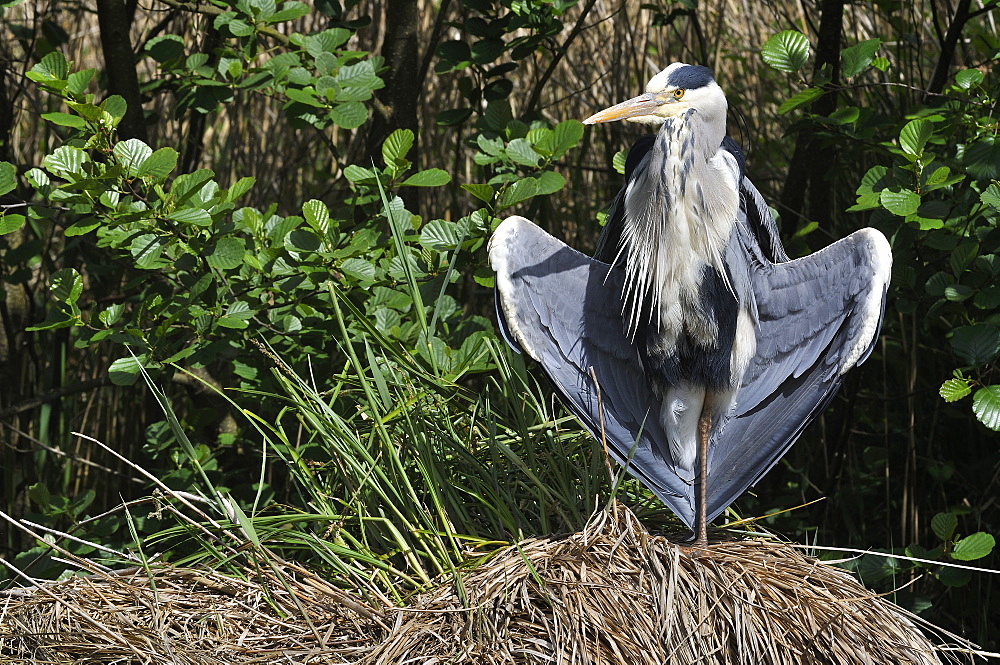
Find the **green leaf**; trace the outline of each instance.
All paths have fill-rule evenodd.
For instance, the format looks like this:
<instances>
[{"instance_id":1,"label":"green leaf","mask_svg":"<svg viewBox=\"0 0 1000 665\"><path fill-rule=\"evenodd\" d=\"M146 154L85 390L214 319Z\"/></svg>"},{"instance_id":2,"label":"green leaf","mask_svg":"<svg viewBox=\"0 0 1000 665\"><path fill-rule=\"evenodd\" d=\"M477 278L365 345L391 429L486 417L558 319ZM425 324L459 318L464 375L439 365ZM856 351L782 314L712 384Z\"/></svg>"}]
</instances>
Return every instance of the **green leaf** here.
<instances>
[{"instance_id":1,"label":"green leaf","mask_svg":"<svg viewBox=\"0 0 1000 665\"><path fill-rule=\"evenodd\" d=\"M1000 141L995 137L986 135L966 147L963 160L967 172L974 177L981 180L996 179L1000 176Z\"/></svg>"},{"instance_id":2,"label":"green leaf","mask_svg":"<svg viewBox=\"0 0 1000 665\"><path fill-rule=\"evenodd\" d=\"M483 153L492 157L497 157L503 154L504 147L502 139L498 138L487 138L485 135L481 134L477 138L477 145Z\"/></svg>"},{"instance_id":3,"label":"green leaf","mask_svg":"<svg viewBox=\"0 0 1000 665\"><path fill-rule=\"evenodd\" d=\"M977 418L987 427L995 431L1000 431L1000 385L991 385L978 389L973 397L973 411Z\"/></svg>"},{"instance_id":4,"label":"green leaf","mask_svg":"<svg viewBox=\"0 0 1000 665\"><path fill-rule=\"evenodd\" d=\"M466 107L446 110L438 113L435 118L435 123L440 126L451 126L459 124L469 118L473 112L472 108Z\"/></svg>"},{"instance_id":5,"label":"green leaf","mask_svg":"<svg viewBox=\"0 0 1000 665\"><path fill-rule=\"evenodd\" d=\"M179 35L169 34L152 38L147 43L145 49L150 56L159 63L163 63L173 59L178 58L184 55L185 45L183 38Z\"/></svg>"},{"instance_id":6,"label":"green leaf","mask_svg":"<svg viewBox=\"0 0 1000 665\"><path fill-rule=\"evenodd\" d=\"M548 195L560 190L565 186L566 182L565 178L559 173L552 171L546 171L537 176L537 190L536 195Z\"/></svg>"},{"instance_id":7,"label":"green leaf","mask_svg":"<svg viewBox=\"0 0 1000 665\"><path fill-rule=\"evenodd\" d=\"M165 180L175 167L179 156L175 149L168 147L163 147L151 153L142 163L136 173L136 177L149 177L157 181L161 181Z\"/></svg>"},{"instance_id":8,"label":"green leaf","mask_svg":"<svg viewBox=\"0 0 1000 665\"><path fill-rule=\"evenodd\" d=\"M229 188L226 198L229 202L237 200L252 188L256 181L254 177L250 176L246 176L241 178Z\"/></svg>"},{"instance_id":9,"label":"green leaf","mask_svg":"<svg viewBox=\"0 0 1000 665\"><path fill-rule=\"evenodd\" d=\"M839 125L849 124L857 121L860 115L860 111L859 107L849 106L835 110L829 117L829 120L832 124Z\"/></svg>"},{"instance_id":10,"label":"green leaf","mask_svg":"<svg viewBox=\"0 0 1000 665\"><path fill-rule=\"evenodd\" d=\"M217 322L220 327L231 329L243 330L249 328L249 322L243 318L225 315L220 317Z\"/></svg>"},{"instance_id":11,"label":"green leaf","mask_svg":"<svg viewBox=\"0 0 1000 665\"><path fill-rule=\"evenodd\" d=\"M44 119L56 125L77 128L82 128L86 126L86 120L80 116L59 112L53 112L51 113L45 113L40 116Z\"/></svg>"},{"instance_id":12,"label":"green leaf","mask_svg":"<svg viewBox=\"0 0 1000 665\"><path fill-rule=\"evenodd\" d=\"M872 66L881 71L884 72L887 70L890 65L890 61L885 58L880 56L873 59Z\"/></svg>"},{"instance_id":13,"label":"green leaf","mask_svg":"<svg viewBox=\"0 0 1000 665\"><path fill-rule=\"evenodd\" d=\"M502 39L487 38L476 42L472 45L471 50L472 61L478 64L487 64L497 59L504 51L505 45Z\"/></svg>"},{"instance_id":14,"label":"green leaf","mask_svg":"<svg viewBox=\"0 0 1000 665\"><path fill-rule=\"evenodd\" d=\"M316 252L321 246L321 241L319 237L311 231L304 229L295 229L289 233L285 239L285 245L289 250L299 252Z\"/></svg>"},{"instance_id":15,"label":"green leaf","mask_svg":"<svg viewBox=\"0 0 1000 665\"><path fill-rule=\"evenodd\" d=\"M461 235L458 224L446 220L436 219L426 224L421 231L420 238L420 244L425 247L439 251L448 249L452 249L456 247L460 241Z\"/></svg>"},{"instance_id":16,"label":"green leaf","mask_svg":"<svg viewBox=\"0 0 1000 665\"><path fill-rule=\"evenodd\" d=\"M443 41L436 49L436 53L437 57L448 63L450 67L444 71L449 71L459 63L464 63L471 60L472 55L469 45L465 42L457 40Z\"/></svg>"},{"instance_id":17,"label":"green leaf","mask_svg":"<svg viewBox=\"0 0 1000 665\"><path fill-rule=\"evenodd\" d=\"M229 305L224 316L232 319L247 320L253 318L256 312L252 309L246 301L238 300Z\"/></svg>"},{"instance_id":18,"label":"green leaf","mask_svg":"<svg viewBox=\"0 0 1000 665\"><path fill-rule=\"evenodd\" d=\"M83 171L82 165L90 160L86 152L78 148L69 145L65 145L56 149L49 155L44 158L43 165L51 172L56 175L65 176L69 174L80 175Z\"/></svg>"},{"instance_id":19,"label":"green leaf","mask_svg":"<svg viewBox=\"0 0 1000 665\"><path fill-rule=\"evenodd\" d=\"M960 175L952 176L950 167L946 166L937 166L926 178L923 188L925 192L940 188L963 180L964 176Z\"/></svg>"},{"instance_id":20,"label":"green leaf","mask_svg":"<svg viewBox=\"0 0 1000 665\"><path fill-rule=\"evenodd\" d=\"M139 170L143 163L152 153L152 149L139 139L132 138L118 143L113 147L113 152L120 162L127 173L132 176L137 176Z\"/></svg>"},{"instance_id":21,"label":"green leaf","mask_svg":"<svg viewBox=\"0 0 1000 665\"><path fill-rule=\"evenodd\" d=\"M811 87L797 93L793 96L782 103L778 109L778 114L784 114L796 108L812 102L823 94L823 89L816 87Z\"/></svg>"},{"instance_id":22,"label":"green leaf","mask_svg":"<svg viewBox=\"0 0 1000 665\"><path fill-rule=\"evenodd\" d=\"M106 326L111 327L119 321L124 313L126 307L121 303L116 303L111 305L99 314L99 320Z\"/></svg>"},{"instance_id":23,"label":"green leaf","mask_svg":"<svg viewBox=\"0 0 1000 665\"><path fill-rule=\"evenodd\" d=\"M444 185L451 181L451 176L444 170L436 168L432 168L414 173L401 183L402 186L438 187Z\"/></svg>"},{"instance_id":24,"label":"green leaf","mask_svg":"<svg viewBox=\"0 0 1000 665\"><path fill-rule=\"evenodd\" d=\"M492 271L489 267L482 267L474 272L473 277L474 281L479 285L486 288L494 288L495 284L495 277Z\"/></svg>"},{"instance_id":25,"label":"green leaf","mask_svg":"<svg viewBox=\"0 0 1000 665\"><path fill-rule=\"evenodd\" d=\"M552 131L552 159L557 159L563 156L569 150L577 146L582 138L584 134L585 127L579 120L568 120L559 123Z\"/></svg>"},{"instance_id":26,"label":"green leaf","mask_svg":"<svg viewBox=\"0 0 1000 665\"><path fill-rule=\"evenodd\" d=\"M243 72L243 64L240 60L228 58L220 58L217 67L219 68L219 72L226 78L234 81L240 78ZM241 83L240 87L243 87Z\"/></svg>"},{"instance_id":27,"label":"green leaf","mask_svg":"<svg viewBox=\"0 0 1000 665\"><path fill-rule=\"evenodd\" d=\"M316 57L322 52L332 52L339 46L348 40L353 34L349 29L337 27L329 29L317 34L307 36L303 41L303 46L310 55Z\"/></svg>"},{"instance_id":28,"label":"green leaf","mask_svg":"<svg viewBox=\"0 0 1000 665\"><path fill-rule=\"evenodd\" d=\"M282 9L270 15L265 22L270 25L281 22L291 21L309 14L310 10L308 6L300 2L294 1L282 3Z\"/></svg>"},{"instance_id":29,"label":"green leaf","mask_svg":"<svg viewBox=\"0 0 1000 665\"><path fill-rule=\"evenodd\" d=\"M303 204L302 208L304 217L309 226L321 235L325 235L329 229L330 218L330 214L326 204L321 201L315 199L311 199Z\"/></svg>"},{"instance_id":30,"label":"green leaf","mask_svg":"<svg viewBox=\"0 0 1000 665\"><path fill-rule=\"evenodd\" d=\"M975 306L981 309L988 310L1000 307L1000 286L992 285L984 288L976 294L974 302Z\"/></svg>"},{"instance_id":31,"label":"green leaf","mask_svg":"<svg viewBox=\"0 0 1000 665\"><path fill-rule=\"evenodd\" d=\"M86 120L94 122L100 122L102 117L106 116L105 110L93 104L85 103L79 103L68 101L66 105Z\"/></svg>"},{"instance_id":32,"label":"green leaf","mask_svg":"<svg viewBox=\"0 0 1000 665\"><path fill-rule=\"evenodd\" d=\"M124 98L118 95L112 95L105 100L101 105L102 110L115 120L119 120L123 117L127 110L127 104L124 99Z\"/></svg>"},{"instance_id":33,"label":"green leaf","mask_svg":"<svg viewBox=\"0 0 1000 665\"><path fill-rule=\"evenodd\" d=\"M788 73L793 73L799 70L808 59L810 46L807 37L798 31L788 30L772 36L763 46L761 52L762 57L767 64L780 71Z\"/></svg>"},{"instance_id":34,"label":"green leaf","mask_svg":"<svg viewBox=\"0 0 1000 665\"><path fill-rule=\"evenodd\" d=\"M125 386L133 385L139 377L142 366L138 358L129 355L129 356L114 361L109 368L109 377L112 383L116 385Z\"/></svg>"},{"instance_id":35,"label":"green leaf","mask_svg":"<svg viewBox=\"0 0 1000 665\"><path fill-rule=\"evenodd\" d=\"M24 215L16 214L0 214L0 235L4 235L17 230L23 225L26 219Z\"/></svg>"},{"instance_id":36,"label":"green leaf","mask_svg":"<svg viewBox=\"0 0 1000 665\"><path fill-rule=\"evenodd\" d=\"M984 323L958 327L953 330L950 341L954 353L968 365L979 366L989 363L1000 353L1000 329L993 325Z\"/></svg>"},{"instance_id":37,"label":"green leaf","mask_svg":"<svg viewBox=\"0 0 1000 665\"><path fill-rule=\"evenodd\" d=\"M312 87L300 89L298 88L288 88L284 91L286 96L289 100L316 108L325 108L327 105Z\"/></svg>"},{"instance_id":38,"label":"green leaf","mask_svg":"<svg viewBox=\"0 0 1000 665\"><path fill-rule=\"evenodd\" d=\"M216 17L214 24L215 30L221 30L224 26L234 37L246 37L252 35L255 29L254 26L240 19L236 18L234 12L226 12Z\"/></svg>"},{"instance_id":39,"label":"green leaf","mask_svg":"<svg viewBox=\"0 0 1000 665\"><path fill-rule=\"evenodd\" d=\"M69 67L66 59L64 55L57 51L52 51L43 57L30 71L38 75L43 78L28 77L37 81L47 79L65 80L69 71Z\"/></svg>"},{"instance_id":40,"label":"green leaf","mask_svg":"<svg viewBox=\"0 0 1000 665\"><path fill-rule=\"evenodd\" d=\"M336 81L342 88L358 88L370 90L383 87L383 83L376 73L374 62L366 60L355 64L342 67L337 73L336 77Z\"/></svg>"},{"instance_id":41,"label":"green leaf","mask_svg":"<svg viewBox=\"0 0 1000 665\"><path fill-rule=\"evenodd\" d=\"M944 228L944 222L938 218L926 218L919 215L909 215L906 220L908 222L913 222L917 223L920 230L926 231Z\"/></svg>"},{"instance_id":42,"label":"green leaf","mask_svg":"<svg viewBox=\"0 0 1000 665\"><path fill-rule=\"evenodd\" d=\"M971 580L971 571L952 567L942 567L933 574L941 584L951 587L962 587L968 585Z\"/></svg>"},{"instance_id":43,"label":"green leaf","mask_svg":"<svg viewBox=\"0 0 1000 665\"><path fill-rule=\"evenodd\" d=\"M615 171L620 175L624 175L627 158L627 151L623 150L619 151L613 156L612 165Z\"/></svg>"},{"instance_id":44,"label":"green leaf","mask_svg":"<svg viewBox=\"0 0 1000 665\"><path fill-rule=\"evenodd\" d=\"M894 214L904 217L913 214L918 210L920 203L920 196L914 192L905 188L898 191L894 191L887 189L881 191L880 196L880 202L883 207Z\"/></svg>"},{"instance_id":45,"label":"green leaf","mask_svg":"<svg viewBox=\"0 0 1000 665\"><path fill-rule=\"evenodd\" d=\"M949 512L942 512L934 515L931 521L931 528L935 535L942 541L946 541L950 540L957 527L958 520L956 514Z\"/></svg>"},{"instance_id":46,"label":"green leaf","mask_svg":"<svg viewBox=\"0 0 1000 665\"><path fill-rule=\"evenodd\" d=\"M232 237L222 237L216 244L214 251L206 257L208 264L213 267L220 270L230 270L241 266L244 262L244 257L246 253L246 249L244 241L240 238Z\"/></svg>"},{"instance_id":47,"label":"green leaf","mask_svg":"<svg viewBox=\"0 0 1000 665\"><path fill-rule=\"evenodd\" d=\"M160 258L167 241L166 239L153 234L143 234L133 239L130 245L130 251L135 261L136 267L140 269L153 269L161 267L165 264Z\"/></svg>"},{"instance_id":48,"label":"green leaf","mask_svg":"<svg viewBox=\"0 0 1000 665\"><path fill-rule=\"evenodd\" d=\"M953 378L945 381L938 392L945 402L951 403L962 399L971 393L971 380Z\"/></svg>"},{"instance_id":49,"label":"green leaf","mask_svg":"<svg viewBox=\"0 0 1000 665\"><path fill-rule=\"evenodd\" d=\"M966 69L956 73L955 78L955 82L958 87L964 89L969 89L983 82L984 78L983 72L975 69Z\"/></svg>"},{"instance_id":50,"label":"green leaf","mask_svg":"<svg viewBox=\"0 0 1000 665\"><path fill-rule=\"evenodd\" d=\"M989 205L998 210L1000 210L1000 186L994 182L985 190L980 194L980 199L982 203Z\"/></svg>"},{"instance_id":51,"label":"green leaf","mask_svg":"<svg viewBox=\"0 0 1000 665\"><path fill-rule=\"evenodd\" d=\"M349 165L344 168L343 172L344 176L350 181L357 184L373 185L377 182L377 178L376 174L373 170L355 165Z\"/></svg>"},{"instance_id":52,"label":"green leaf","mask_svg":"<svg viewBox=\"0 0 1000 665\"><path fill-rule=\"evenodd\" d=\"M858 194L864 194L878 192L884 189L886 185L885 178L888 172L887 166L873 166L865 174L857 191Z\"/></svg>"},{"instance_id":53,"label":"green leaf","mask_svg":"<svg viewBox=\"0 0 1000 665\"><path fill-rule=\"evenodd\" d=\"M7 194L15 189L17 184L16 175L16 169L13 164L6 162L0 162L0 196Z\"/></svg>"},{"instance_id":54,"label":"green leaf","mask_svg":"<svg viewBox=\"0 0 1000 665\"><path fill-rule=\"evenodd\" d=\"M328 114L331 121L338 126L347 129L354 129L364 124L368 117L368 112L365 106L359 102L345 102L337 106Z\"/></svg>"},{"instance_id":55,"label":"green leaf","mask_svg":"<svg viewBox=\"0 0 1000 665\"><path fill-rule=\"evenodd\" d=\"M933 130L933 126L929 121L922 119L917 119L909 122L904 126L900 132L899 139L900 145L903 151L911 155L920 155L922 152L926 143L932 134Z\"/></svg>"},{"instance_id":56,"label":"green leaf","mask_svg":"<svg viewBox=\"0 0 1000 665\"><path fill-rule=\"evenodd\" d=\"M193 198L207 186L214 192L217 188L217 184L211 179L215 176L211 170L205 169L200 169L191 173L178 175L171 184L170 194L177 205L182 205ZM204 196L198 198L204 200Z\"/></svg>"},{"instance_id":57,"label":"green leaf","mask_svg":"<svg viewBox=\"0 0 1000 665\"><path fill-rule=\"evenodd\" d=\"M53 295L58 301L70 304L76 303L83 290L83 281L82 277L75 269L67 268L55 272L52 276L52 284L51 288Z\"/></svg>"},{"instance_id":58,"label":"green leaf","mask_svg":"<svg viewBox=\"0 0 1000 665\"><path fill-rule=\"evenodd\" d=\"M973 295L974 291L971 287L964 285L957 284L955 285L951 285L945 288L944 295L947 300L954 302L963 302Z\"/></svg>"},{"instance_id":59,"label":"green leaf","mask_svg":"<svg viewBox=\"0 0 1000 665\"><path fill-rule=\"evenodd\" d=\"M166 217L173 221L184 224L190 224L203 227L211 226L212 222L212 218L208 211L198 208L182 208L169 213Z\"/></svg>"},{"instance_id":60,"label":"green leaf","mask_svg":"<svg viewBox=\"0 0 1000 665\"><path fill-rule=\"evenodd\" d=\"M387 166L402 164L405 160L406 155L412 147L414 140L414 135L412 131L408 129L397 129L390 134L383 143L382 150L383 160Z\"/></svg>"},{"instance_id":61,"label":"green leaf","mask_svg":"<svg viewBox=\"0 0 1000 665\"><path fill-rule=\"evenodd\" d=\"M51 182L49 176L45 172L38 168L34 167L25 172L24 176L33 187L40 188L46 188L50 186Z\"/></svg>"},{"instance_id":62,"label":"green leaf","mask_svg":"<svg viewBox=\"0 0 1000 665\"><path fill-rule=\"evenodd\" d=\"M499 205L499 209L501 209L515 205L532 197L537 193L537 183L534 178L526 177L512 183L504 192Z\"/></svg>"},{"instance_id":63,"label":"green leaf","mask_svg":"<svg viewBox=\"0 0 1000 665\"><path fill-rule=\"evenodd\" d=\"M478 199L487 203L490 203L493 199L495 192L494 188L487 184L462 184L461 188L467 191Z\"/></svg>"},{"instance_id":64,"label":"green leaf","mask_svg":"<svg viewBox=\"0 0 1000 665\"><path fill-rule=\"evenodd\" d=\"M42 323L24 328L30 332L58 329L84 325L80 315L79 309L74 305L66 306L71 311L66 311L62 308L48 308L46 319Z\"/></svg>"},{"instance_id":65,"label":"green leaf","mask_svg":"<svg viewBox=\"0 0 1000 665\"><path fill-rule=\"evenodd\" d=\"M355 257L347 259L338 265L340 270L358 281L365 282L373 282L376 277L376 268L371 262Z\"/></svg>"},{"instance_id":66,"label":"green leaf","mask_svg":"<svg viewBox=\"0 0 1000 665\"><path fill-rule=\"evenodd\" d=\"M872 62L877 51L882 43L880 39L874 38L859 43L845 49L841 53L841 73L844 78L851 78L866 69Z\"/></svg>"},{"instance_id":67,"label":"green leaf","mask_svg":"<svg viewBox=\"0 0 1000 665\"><path fill-rule=\"evenodd\" d=\"M953 249L949 258L949 264L954 275L957 277L963 273L972 263L979 254L979 243L973 239L965 239Z\"/></svg>"},{"instance_id":68,"label":"green leaf","mask_svg":"<svg viewBox=\"0 0 1000 665\"><path fill-rule=\"evenodd\" d=\"M954 279L950 274L943 271L939 271L933 275L927 280L925 288L928 294L937 297L943 296L946 288L954 283Z\"/></svg>"},{"instance_id":69,"label":"green leaf","mask_svg":"<svg viewBox=\"0 0 1000 665\"><path fill-rule=\"evenodd\" d=\"M487 129L500 133L504 132L513 119L513 113L510 103L506 100L498 100L489 103L485 111L482 115L482 121Z\"/></svg>"},{"instance_id":70,"label":"green leaf","mask_svg":"<svg viewBox=\"0 0 1000 665\"><path fill-rule=\"evenodd\" d=\"M958 541L951 553L952 558L961 561L969 561L979 559L988 556L993 550L995 546L995 539L993 535L983 532L976 532Z\"/></svg>"},{"instance_id":71,"label":"green leaf","mask_svg":"<svg viewBox=\"0 0 1000 665\"><path fill-rule=\"evenodd\" d=\"M525 166L533 167L538 165L541 156L535 151L527 140L522 138L518 138L511 141L506 147L506 153L509 158L516 163Z\"/></svg>"}]
</instances>

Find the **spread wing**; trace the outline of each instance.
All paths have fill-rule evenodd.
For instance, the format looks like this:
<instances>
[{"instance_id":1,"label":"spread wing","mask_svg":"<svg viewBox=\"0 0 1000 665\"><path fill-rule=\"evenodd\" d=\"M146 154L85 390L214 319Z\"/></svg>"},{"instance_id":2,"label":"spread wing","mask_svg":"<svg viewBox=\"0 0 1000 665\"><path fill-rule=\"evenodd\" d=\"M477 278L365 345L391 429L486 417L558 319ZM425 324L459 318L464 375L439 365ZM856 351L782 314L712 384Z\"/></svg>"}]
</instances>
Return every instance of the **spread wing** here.
<instances>
[{"instance_id":1,"label":"spread wing","mask_svg":"<svg viewBox=\"0 0 1000 665\"><path fill-rule=\"evenodd\" d=\"M522 217L509 217L497 229L490 241L490 259L496 274L498 306L505 336L540 364L566 405L599 441L603 430L612 457L625 466L690 527L694 521L694 488L677 477L659 421L661 402L643 373L635 346L624 337L621 312L622 271L574 250ZM592 367L600 390L600 405L590 371Z\"/></svg>"},{"instance_id":2,"label":"spread wing","mask_svg":"<svg viewBox=\"0 0 1000 665\"><path fill-rule=\"evenodd\" d=\"M839 387L845 372L864 361L873 349L884 312L885 298L891 271L891 251L884 235L873 229L863 229L807 257L775 264L763 256L748 228L740 228L751 263L751 280L758 313L757 349L736 396L730 420L716 433L710 453L708 514L717 515L775 464L804 430L827 405Z\"/></svg>"}]
</instances>

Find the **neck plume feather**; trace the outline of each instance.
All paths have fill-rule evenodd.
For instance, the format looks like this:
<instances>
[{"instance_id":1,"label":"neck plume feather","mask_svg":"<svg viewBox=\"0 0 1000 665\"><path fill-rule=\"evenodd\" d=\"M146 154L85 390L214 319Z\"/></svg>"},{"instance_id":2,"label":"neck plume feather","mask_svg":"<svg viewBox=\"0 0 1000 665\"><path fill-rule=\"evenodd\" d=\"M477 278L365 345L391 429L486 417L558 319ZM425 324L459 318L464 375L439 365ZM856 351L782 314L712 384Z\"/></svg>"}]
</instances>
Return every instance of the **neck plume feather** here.
<instances>
[{"instance_id":1,"label":"neck plume feather","mask_svg":"<svg viewBox=\"0 0 1000 665\"><path fill-rule=\"evenodd\" d=\"M720 149L723 132L715 142L714 131L698 131L707 125L696 120L698 111L690 109L681 117L667 119L661 128L651 151L635 171L624 197L625 222L618 253L613 263L625 267L626 275L623 308L627 334L633 339L641 323L656 325L659 334L669 339L680 335L686 324L700 324L699 287L705 265L716 268L732 291L724 263L725 250L738 208L738 165L729 153Z\"/></svg>"}]
</instances>

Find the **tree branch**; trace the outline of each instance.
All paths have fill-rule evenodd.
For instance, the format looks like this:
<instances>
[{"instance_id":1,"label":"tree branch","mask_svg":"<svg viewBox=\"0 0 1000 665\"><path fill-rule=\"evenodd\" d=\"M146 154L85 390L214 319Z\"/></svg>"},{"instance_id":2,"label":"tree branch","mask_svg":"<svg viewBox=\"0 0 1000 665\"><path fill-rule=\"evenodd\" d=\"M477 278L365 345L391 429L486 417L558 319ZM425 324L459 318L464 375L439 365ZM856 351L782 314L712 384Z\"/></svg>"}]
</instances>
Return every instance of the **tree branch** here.
<instances>
[{"instance_id":1,"label":"tree branch","mask_svg":"<svg viewBox=\"0 0 1000 665\"><path fill-rule=\"evenodd\" d=\"M96 0L100 31L100 39L111 93L120 95L127 103L127 110L118 127L119 135L123 138L136 138L145 142L147 138L135 58L131 47L130 34L131 25L123 0Z\"/></svg>"},{"instance_id":2,"label":"tree branch","mask_svg":"<svg viewBox=\"0 0 1000 665\"><path fill-rule=\"evenodd\" d=\"M556 52L552 60L538 81L525 107L524 112L527 113L534 111L538 105L542 91L558 65L567 52L568 47L583 29L585 20L591 10L595 4L597 0L588 0L573 28L561 46Z\"/></svg>"},{"instance_id":3,"label":"tree branch","mask_svg":"<svg viewBox=\"0 0 1000 665\"><path fill-rule=\"evenodd\" d=\"M956 48L962 32L967 22L970 18L970 10L971 0L959 0L944 38L940 43L940 54L928 87L928 94L925 98L925 103L942 91L950 70Z\"/></svg>"},{"instance_id":4,"label":"tree branch","mask_svg":"<svg viewBox=\"0 0 1000 665\"><path fill-rule=\"evenodd\" d=\"M94 389L113 385L107 376L57 388L47 393L30 398L6 408L0 411L0 419L4 419L17 414L32 410L44 404L58 400L69 395L87 392Z\"/></svg>"}]
</instances>

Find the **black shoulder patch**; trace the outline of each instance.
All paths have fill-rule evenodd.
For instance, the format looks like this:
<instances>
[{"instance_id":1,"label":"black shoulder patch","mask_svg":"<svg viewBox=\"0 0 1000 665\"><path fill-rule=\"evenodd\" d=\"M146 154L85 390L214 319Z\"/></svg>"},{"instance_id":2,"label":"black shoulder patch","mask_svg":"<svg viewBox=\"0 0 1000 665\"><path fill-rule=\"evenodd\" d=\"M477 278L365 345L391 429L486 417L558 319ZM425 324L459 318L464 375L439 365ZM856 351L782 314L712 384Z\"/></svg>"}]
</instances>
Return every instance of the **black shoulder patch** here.
<instances>
[{"instance_id":1,"label":"black shoulder patch","mask_svg":"<svg viewBox=\"0 0 1000 665\"><path fill-rule=\"evenodd\" d=\"M745 174L745 163L746 161L745 154L741 146L733 139L727 135L723 140L720 147L725 150L731 153L737 161L739 168L739 177L740 183L742 183L742 179Z\"/></svg>"},{"instance_id":2,"label":"black shoulder patch","mask_svg":"<svg viewBox=\"0 0 1000 665\"><path fill-rule=\"evenodd\" d=\"M696 89L707 85L714 80L712 70L706 67L698 65L690 65L681 67L671 73L668 79L668 84L683 89Z\"/></svg>"}]
</instances>

